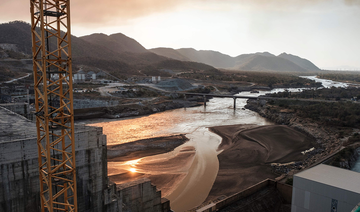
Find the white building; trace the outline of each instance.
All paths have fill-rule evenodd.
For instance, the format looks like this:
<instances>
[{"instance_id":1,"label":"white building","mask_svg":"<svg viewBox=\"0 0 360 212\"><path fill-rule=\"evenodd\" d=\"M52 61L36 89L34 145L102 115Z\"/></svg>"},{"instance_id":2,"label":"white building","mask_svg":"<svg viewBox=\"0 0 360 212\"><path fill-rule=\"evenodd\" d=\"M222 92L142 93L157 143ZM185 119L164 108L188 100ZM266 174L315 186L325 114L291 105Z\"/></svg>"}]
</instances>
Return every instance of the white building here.
<instances>
[{"instance_id":1,"label":"white building","mask_svg":"<svg viewBox=\"0 0 360 212\"><path fill-rule=\"evenodd\" d=\"M151 82L153 83L157 83L161 81L161 77L159 76L155 77L157 76L152 76Z\"/></svg>"},{"instance_id":2,"label":"white building","mask_svg":"<svg viewBox=\"0 0 360 212\"><path fill-rule=\"evenodd\" d=\"M349 212L353 210L360 201L360 173L327 165L321 164L319 165L294 175L293 182L292 205L291 212Z\"/></svg>"}]
</instances>

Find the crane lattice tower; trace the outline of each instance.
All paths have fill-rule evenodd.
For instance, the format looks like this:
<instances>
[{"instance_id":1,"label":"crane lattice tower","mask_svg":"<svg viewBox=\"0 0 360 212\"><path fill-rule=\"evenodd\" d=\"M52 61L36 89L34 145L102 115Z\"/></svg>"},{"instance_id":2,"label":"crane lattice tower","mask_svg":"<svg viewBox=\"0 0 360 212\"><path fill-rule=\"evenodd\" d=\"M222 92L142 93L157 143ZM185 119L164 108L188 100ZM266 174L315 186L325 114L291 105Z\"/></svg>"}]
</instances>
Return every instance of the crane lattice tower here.
<instances>
[{"instance_id":1,"label":"crane lattice tower","mask_svg":"<svg viewBox=\"0 0 360 212\"><path fill-rule=\"evenodd\" d=\"M34 83L36 115L37 137L40 186L40 195L42 208L42 212L47 211L51 212L58 211L77 211L76 169L75 162L74 127L73 104L72 72L71 51L70 12L70 0L30 0L31 6L31 21L33 64Z\"/></svg>"}]
</instances>

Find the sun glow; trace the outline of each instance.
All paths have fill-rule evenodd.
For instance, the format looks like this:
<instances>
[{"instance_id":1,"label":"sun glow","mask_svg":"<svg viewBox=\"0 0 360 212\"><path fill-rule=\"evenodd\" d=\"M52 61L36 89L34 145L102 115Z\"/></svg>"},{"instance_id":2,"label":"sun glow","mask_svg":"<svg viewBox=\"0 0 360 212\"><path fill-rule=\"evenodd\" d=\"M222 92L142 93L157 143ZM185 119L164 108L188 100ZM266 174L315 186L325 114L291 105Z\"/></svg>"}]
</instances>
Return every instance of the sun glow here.
<instances>
[{"instance_id":1,"label":"sun glow","mask_svg":"<svg viewBox=\"0 0 360 212\"><path fill-rule=\"evenodd\" d=\"M132 166L137 164L141 159L140 157L140 159L132 160L128 161L123 164L127 165L131 165Z\"/></svg>"},{"instance_id":2,"label":"sun glow","mask_svg":"<svg viewBox=\"0 0 360 212\"><path fill-rule=\"evenodd\" d=\"M138 171L134 168L130 168L129 171L134 173Z\"/></svg>"}]
</instances>

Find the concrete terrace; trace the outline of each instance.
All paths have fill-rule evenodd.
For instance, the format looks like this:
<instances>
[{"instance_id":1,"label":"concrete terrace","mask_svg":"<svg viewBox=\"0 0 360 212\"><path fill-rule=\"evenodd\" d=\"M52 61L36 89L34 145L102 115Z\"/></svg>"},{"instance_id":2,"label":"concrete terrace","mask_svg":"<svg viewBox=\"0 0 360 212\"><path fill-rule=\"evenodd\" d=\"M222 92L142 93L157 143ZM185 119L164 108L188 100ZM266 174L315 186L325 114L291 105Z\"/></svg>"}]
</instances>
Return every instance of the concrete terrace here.
<instances>
[{"instance_id":1,"label":"concrete terrace","mask_svg":"<svg viewBox=\"0 0 360 212\"><path fill-rule=\"evenodd\" d=\"M18 139L22 139L36 137L36 127L35 123L34 123L22 116L2 107L0 107L0 143L7 142Z\"/></svg>"}]
</instances>

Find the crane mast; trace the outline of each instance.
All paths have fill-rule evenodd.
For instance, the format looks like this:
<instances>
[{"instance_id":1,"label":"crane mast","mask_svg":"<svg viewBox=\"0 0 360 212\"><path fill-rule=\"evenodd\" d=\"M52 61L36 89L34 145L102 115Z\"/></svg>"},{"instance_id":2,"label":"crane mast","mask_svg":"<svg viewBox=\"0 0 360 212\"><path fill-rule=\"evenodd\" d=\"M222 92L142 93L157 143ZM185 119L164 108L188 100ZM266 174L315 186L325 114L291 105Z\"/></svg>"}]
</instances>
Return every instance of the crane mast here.
<instances>
[{"instance_id":1,"label":"crane mast","mask_svg":"<svg viewBox=\"0 0 360 212\"><path fill-rule=\"evenodd\" d=\"M41 211L43 212L47 211L52 212L58 211L77 212L77 198L76 179L74 126L73 105L72 71L71 50L70 13L70 0L30 0L33 65L36 116L37 138L40 187Z\"/></svg>"}]
</instances>

